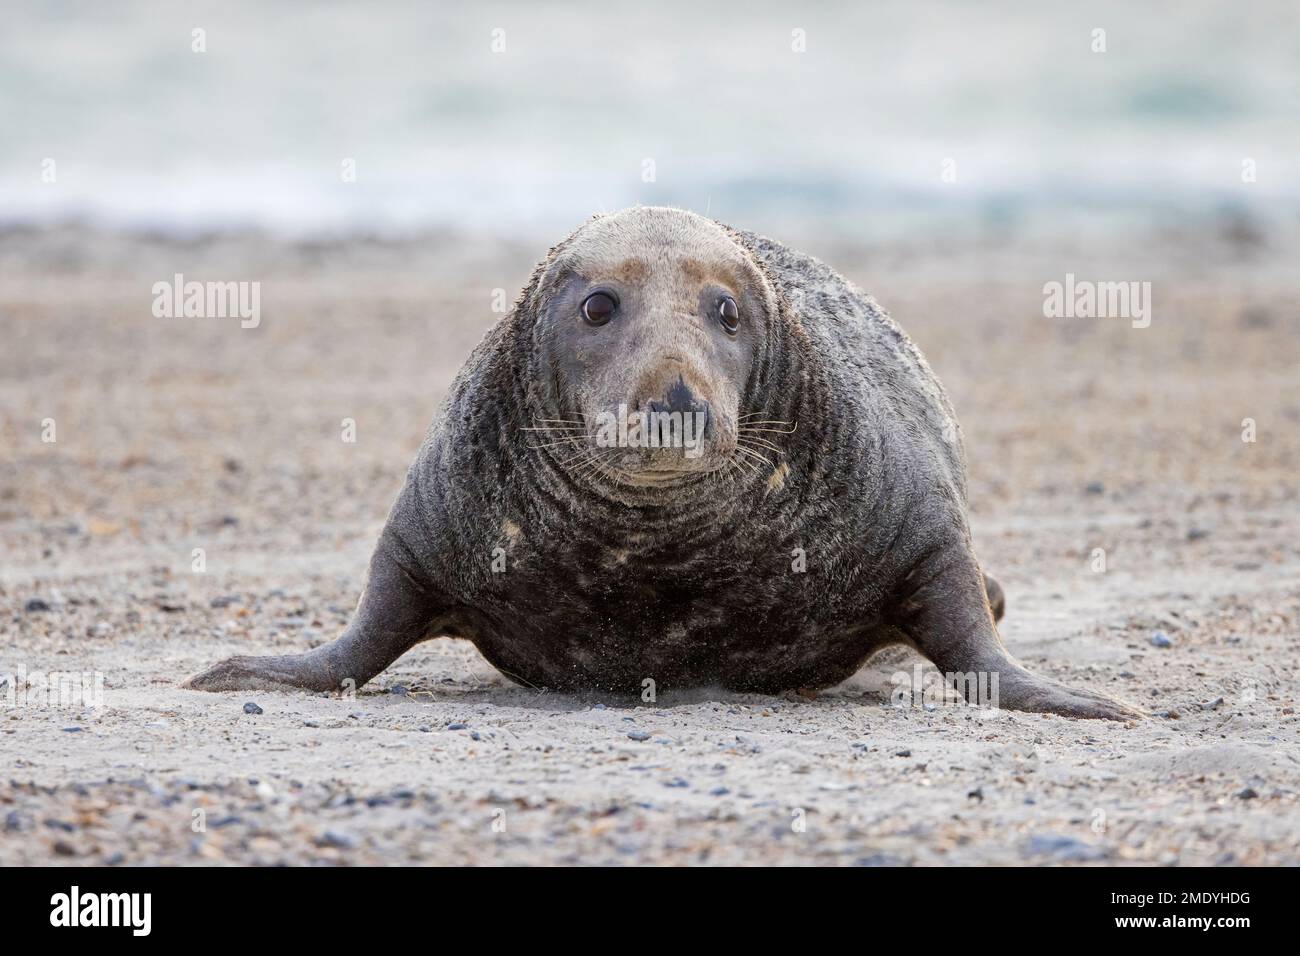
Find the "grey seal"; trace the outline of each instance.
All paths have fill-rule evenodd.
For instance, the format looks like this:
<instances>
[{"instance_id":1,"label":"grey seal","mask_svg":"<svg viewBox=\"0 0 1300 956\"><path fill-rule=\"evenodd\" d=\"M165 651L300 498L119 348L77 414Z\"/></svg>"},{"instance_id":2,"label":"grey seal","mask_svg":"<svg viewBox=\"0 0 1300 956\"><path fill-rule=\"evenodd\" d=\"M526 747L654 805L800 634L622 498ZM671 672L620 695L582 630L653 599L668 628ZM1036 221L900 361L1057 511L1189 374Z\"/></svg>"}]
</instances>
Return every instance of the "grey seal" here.
<instances>
[{"instance_id":1,"label":"grey seal","mask_svg":"<svg viewBox=\"0 0 1300 956\"><path fill-rule=\"evenodd\" d=\"M548 252L508 315L487 333L456 378L406 477L377 543L359 605L342 636L297 656L231 657L186 681L188 687L212 691L289 687L321 692L364 684L420 641L439 636L466 637L503 675L530 687L622 693L706 686L767 693L826 687L848 678L879 648L902 643L917 649L970 698L978 675L996 675L997 706L1085 718L1130 719L1140 712L1091 690L1071 688L1030 673L1006 651L996 627L1004 603L1001 588L983 574L971 545L962 436L948 398L917 347L875 301L821 262L768 239L678 209L639 207L592 218Z\"/></svg>"}]
</instances>

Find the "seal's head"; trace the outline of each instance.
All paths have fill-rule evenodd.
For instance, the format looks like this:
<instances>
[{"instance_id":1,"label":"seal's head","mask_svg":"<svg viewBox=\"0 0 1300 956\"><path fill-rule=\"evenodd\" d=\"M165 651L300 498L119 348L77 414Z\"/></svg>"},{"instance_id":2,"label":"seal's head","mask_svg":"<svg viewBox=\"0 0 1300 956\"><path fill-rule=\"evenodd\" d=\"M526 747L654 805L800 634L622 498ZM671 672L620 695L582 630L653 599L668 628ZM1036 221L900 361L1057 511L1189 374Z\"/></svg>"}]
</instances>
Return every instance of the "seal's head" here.
<instances>
[{"instance_id":1,"label":"seal's head","mask_svg":"<svg viewBox=\"0 0 1300 956\"><path fill-rule=\"evenodd\" d=\"M734 457L738 430L756 369L762 362L777 314L775 292L750 253L721 225L693 213L670 208L637 207L592 219L553 251L537 276L534 305L539 410L534 426L546 444L594 466L591 470L627 484L658 484L719 470Z\"/></svg>"}]
</instances>

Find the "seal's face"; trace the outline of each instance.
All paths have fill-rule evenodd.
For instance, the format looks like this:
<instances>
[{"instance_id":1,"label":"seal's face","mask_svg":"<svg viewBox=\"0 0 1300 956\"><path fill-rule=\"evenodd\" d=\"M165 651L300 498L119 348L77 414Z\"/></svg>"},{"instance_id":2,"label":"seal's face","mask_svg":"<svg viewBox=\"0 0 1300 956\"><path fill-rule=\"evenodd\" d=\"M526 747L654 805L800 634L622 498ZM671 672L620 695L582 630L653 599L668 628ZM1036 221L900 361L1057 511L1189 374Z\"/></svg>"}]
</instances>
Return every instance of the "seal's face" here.
<instances>
[{"instance_id":1,"label":"seal's face","mask_svg":"<svg viewBox=\"0 0 1300 956\"><path fill-rule=\"evenodd\" d=\"M650 484L720 469L732 460L747 382L765 340L774 302L772 289L747 252L714 222L681 210L639 207L591 221L558 251L542 280L544 306L538 319L542 361L550 373L548 406L556 410L555 419L539 422L539 432L573 453L573 460L616 480L633 484Z\"/></svg>"}]
</instances>

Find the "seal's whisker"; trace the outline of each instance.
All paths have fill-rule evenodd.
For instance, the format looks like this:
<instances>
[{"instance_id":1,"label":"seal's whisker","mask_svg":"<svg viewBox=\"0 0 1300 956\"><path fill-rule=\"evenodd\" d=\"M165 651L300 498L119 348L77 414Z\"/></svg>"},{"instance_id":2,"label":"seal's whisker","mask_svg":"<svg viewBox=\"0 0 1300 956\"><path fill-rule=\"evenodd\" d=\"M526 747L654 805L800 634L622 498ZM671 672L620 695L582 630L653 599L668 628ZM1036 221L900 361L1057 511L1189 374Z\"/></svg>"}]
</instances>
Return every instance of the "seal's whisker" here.
<instances>
[{"instance_id":1,"label":"seal's whisker","mask_svg":"<svg viewBox=\"0 0 1300 956\"><path fill-rule=\"evenodd\" d=\"M783 449L769 440L750 435L738 435L736 441L739 443L748 443L765 448L778 453L782 453Z\"/></svg>"},{"instance_id":2,"label":"seal's whisker","mask_svg":"<svg viewBox=\"0 0 1300 956\"><path fill-rule=\"evenodd\" d=\"M743 454L750 457L761 461L767 464L770 468L774 470L776 466L765 456L744 445L737 445L737 450Z\"/></svg>"},{"instance_id":3,"label":"seal's whisker","mask_svg":"<svg viewBox=\"0 0 1300 956\"><path fill-rule=\"evenodd\" d=\"M580 439L574 437L570 437L543 444L526 446L533 450L541 450L560 447L583 447Z\"/></svg>"},{"instance_id":4,"label":"seal's whisker","mask_svg":"<svg viewBox=\"0 0 1300 956\"><path fill-rule=\"evenodd\" d=\"M737 465L737 477L742 477L748 474L758 473L759 467L751 458L752 453L749 452L737 445L733 453L734 459Z\"/></svg>"},{"instance_id":5,"label":"seal's whisker","mask_svg":"<svg viewBox=\"0 0 1300 956\"><path fill-rule=\"evenodd\" d=\"M788 429L757 427L752 427L748 425L738 428L738 431L745 432L774 432L780 434L793 434L797 429L797 422L794 426Z\"/></svg>"}]
</instances>

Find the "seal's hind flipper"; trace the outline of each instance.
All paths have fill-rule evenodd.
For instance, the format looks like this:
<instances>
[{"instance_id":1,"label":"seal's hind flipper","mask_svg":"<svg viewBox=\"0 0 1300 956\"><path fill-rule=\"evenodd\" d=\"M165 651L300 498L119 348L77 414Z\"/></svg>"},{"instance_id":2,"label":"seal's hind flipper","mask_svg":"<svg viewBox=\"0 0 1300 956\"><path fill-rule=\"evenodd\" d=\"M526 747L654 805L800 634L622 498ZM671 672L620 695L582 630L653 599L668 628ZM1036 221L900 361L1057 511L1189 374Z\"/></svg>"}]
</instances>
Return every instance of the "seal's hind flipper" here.
<instances>
[{"instance_id":1,"label":"seal's hind flipper","mask_svg":"<svg viewBox=\"0 0 1300 956\"><path fill-rule=\"evenodd\" d=\"M1005 594L999 583L988 575L983 575L987 599L995 621L1000 621L1005 614L1006 603Z\"/></svg>"}]
</instances>

